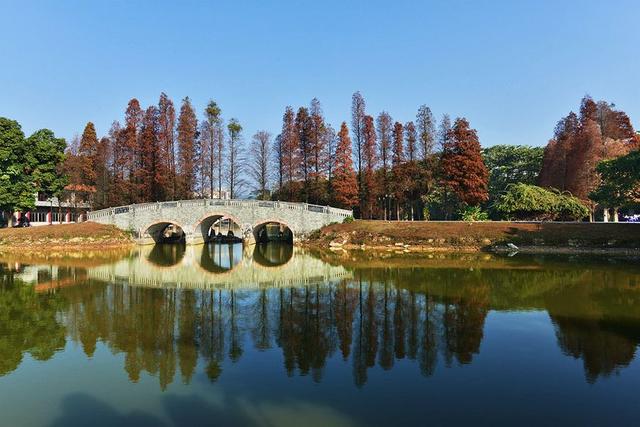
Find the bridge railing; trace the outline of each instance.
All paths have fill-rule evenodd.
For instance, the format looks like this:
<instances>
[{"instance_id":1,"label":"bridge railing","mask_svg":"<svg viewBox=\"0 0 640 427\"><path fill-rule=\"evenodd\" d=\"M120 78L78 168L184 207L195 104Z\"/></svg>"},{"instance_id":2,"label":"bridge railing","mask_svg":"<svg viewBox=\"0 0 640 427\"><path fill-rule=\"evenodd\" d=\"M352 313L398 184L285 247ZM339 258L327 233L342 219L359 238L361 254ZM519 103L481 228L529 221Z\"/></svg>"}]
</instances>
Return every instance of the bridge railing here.
<instances>
[{"instance_id":1,"label":"bridge railing","mask_svg":"<svg viewBox=\"0 0 640 427\"><path fill-rule=\"evenodd\" d=\"M126 214L138 212L177 208L182 207L215 206L242 207L248 208L255 207L269 209L285 209L335 215L345 218L353 215L352 211L332 207L302 203L270 201L228 199L195 199L191 200L186 200L135 204L110 208L90 212L86 215L88 220L96 220L107 217L122 214Z\"/></svg>"}]
</instances>

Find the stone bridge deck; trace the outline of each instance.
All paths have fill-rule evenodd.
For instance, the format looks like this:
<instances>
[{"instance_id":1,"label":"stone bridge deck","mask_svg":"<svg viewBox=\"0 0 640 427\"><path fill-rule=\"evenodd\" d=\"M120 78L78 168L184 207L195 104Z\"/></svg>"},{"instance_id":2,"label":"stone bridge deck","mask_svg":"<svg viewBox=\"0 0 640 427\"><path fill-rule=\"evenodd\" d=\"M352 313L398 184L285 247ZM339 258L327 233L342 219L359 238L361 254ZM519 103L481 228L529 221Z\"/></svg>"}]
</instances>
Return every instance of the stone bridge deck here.
<instances>
[{"instance_id":1,"label":"stone bridge deck","mask_svg":"<svg viewBox=\"0 0 640 427\"><path fill-rule=\"evenodd\" d=\"M162 233L168 225L178 225L184 232L187 245L208 242L211 226L220 219L230 219L241 229L243 241L253 243L263 227L268 224L279 224L290 229L295 241L324 226L336 222L341 222L347 217L352 215L352 211L317 205L270 201L240 200L200 199L192 200L137 204L89 212L87 219L95 222L114 225L133 234L139 244L148 244L160 241Z\"/></svg>"}]
</instances>

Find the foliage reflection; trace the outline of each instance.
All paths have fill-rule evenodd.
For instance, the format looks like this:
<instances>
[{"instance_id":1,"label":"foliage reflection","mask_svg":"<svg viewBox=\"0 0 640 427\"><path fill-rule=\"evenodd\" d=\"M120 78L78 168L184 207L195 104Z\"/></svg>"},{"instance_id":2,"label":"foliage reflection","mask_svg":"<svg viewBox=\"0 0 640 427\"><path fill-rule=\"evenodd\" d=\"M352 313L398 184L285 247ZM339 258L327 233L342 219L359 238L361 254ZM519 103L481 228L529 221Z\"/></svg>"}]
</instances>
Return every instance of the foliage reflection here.
<instances>
[{"instance_id":1,"label":"foliage reflection","mask_svg":"<svg viewBox=\"0 0 640 427\"><path fill-rule=\"evenodd\" d=\"M355 268L352 279L310 282L305 286L261 286L251 289L226 288L186 290L174 288L148 288L89 281L86 269L69 267L10 267L5 264L0 266L0 376L17 369L25 353L39 360L46 360L65 347L65 337L80 344L86 356L92 357L101 341L114 353L124 353L124 369L131 381L137 382L143 371L156 376L164 390L178 375L188 384L197 373L200 360L203 373L213 382L224 374L225 361L236 363L250 350L280 352L287 375L304 375L319 383L324 377L328 360L336 356L351 364L354 385L365 386L372 367L391 370L399 360L410 359L425 377L445 368L473 363L481 348L487 316L491 310L547 310L555 330L558 345L563 354L583 360L586 379L591 382L618 372L633 360L640 338L640 277L633 269L612 268L482 269L444 268ZM231 245L211 245L205 259L227 259L217 267L229 267L237 257ZM280 248L255 250L264 263L271 264L290 255ZM81 286L66 286L70 281ZM28 283L30 276L37 286Z\"/></svg>"}]
</instances>

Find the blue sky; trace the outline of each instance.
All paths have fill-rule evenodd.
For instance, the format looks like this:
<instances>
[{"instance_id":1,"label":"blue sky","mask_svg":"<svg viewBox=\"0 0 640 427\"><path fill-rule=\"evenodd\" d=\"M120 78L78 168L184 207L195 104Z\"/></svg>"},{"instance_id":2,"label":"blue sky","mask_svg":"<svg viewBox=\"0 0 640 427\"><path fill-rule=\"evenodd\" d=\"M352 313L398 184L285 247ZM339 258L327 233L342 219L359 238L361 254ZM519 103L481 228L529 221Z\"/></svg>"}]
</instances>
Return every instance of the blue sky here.
<instances>
[{"instance_id":1,"label":"blue sky","mask_svg":"<svg viewBox=\"0 0 640 427\"><path fill-rule=\"evenodd\" d=\"M200 116L207 101L214 98L222 108L224 118L237 117L245 127L245 140L261 128L277 134L285 105L307 105L314 96L321 100L327 119L337 128L342 120L349 121L351 94L358 89L365 97L369 115L386 110L398 121L412 120L420 103L429 105L436 115L465 116L478 131L483 147L501 143L544 145L558 120L572 109L576 110L583 94L610 101L628 113L636 127L640 127L640 1L500 1L237 1L219 2L99 1L0 1L0 115L18 120L27 134L46 126L67 139L81 132L87 120L95 123L99 134L105 134L113 119L122 119L128 99L136 96L144 106L155 103L163 90L178 104L183 97L190 96Z\"/></svg>"}]
</instances>

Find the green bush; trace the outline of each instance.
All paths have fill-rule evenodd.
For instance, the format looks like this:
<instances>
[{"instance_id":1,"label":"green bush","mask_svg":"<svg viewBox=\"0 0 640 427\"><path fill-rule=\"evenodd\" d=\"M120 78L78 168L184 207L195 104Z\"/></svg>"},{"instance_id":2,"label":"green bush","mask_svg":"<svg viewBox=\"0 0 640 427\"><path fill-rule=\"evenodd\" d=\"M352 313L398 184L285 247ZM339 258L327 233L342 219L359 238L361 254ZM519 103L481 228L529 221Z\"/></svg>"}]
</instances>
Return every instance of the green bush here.
<instances>
[{"instance_id":1,"label":"green bush","mask_svg":"<svg viewBox=\"0 0 640 427\"><path fill-rule=\"evenodd\" d=\"M343 223L352 223L354 220L355 219L351 216L348 216L344 218Z\"/></svg>"},{"instance_id":2,"label":"green bush","mask_svg":"<svg viewBox=\"0 0 640 427\"><path fill-rule=\"evenodd\" d=\"M468 207L461 211L460 215L463 221L488 221L489 217L488 213L481 210L480 206L475 206L471 207Z\"/></svg>"},{"instance_id":3,"label":"green bush","mask_svg":"<svg viewBox=\"0 0 640 427\"><path fill-rule=\"evenodd\" d=\"M578 198L568 194L557 194L558 198L558 202L556 208L557 215L556 219L562 221L577 221L581 220L589 215L589 209Z\"/></svg>"},{"instance_id":4,"label":"green bush","mask_svg":"<svg viewBox=\"0 0 640 427\"><path fill-rule=\"evenodd\" d=\"M577 198L568 194L561 193L536 186L520 183L509 186L508 190L502 195L498 199L494 207L505 219L526 220L554 220L575 221L580 220L589 214L588 208Z\"/></svg>"}]
</instances>

